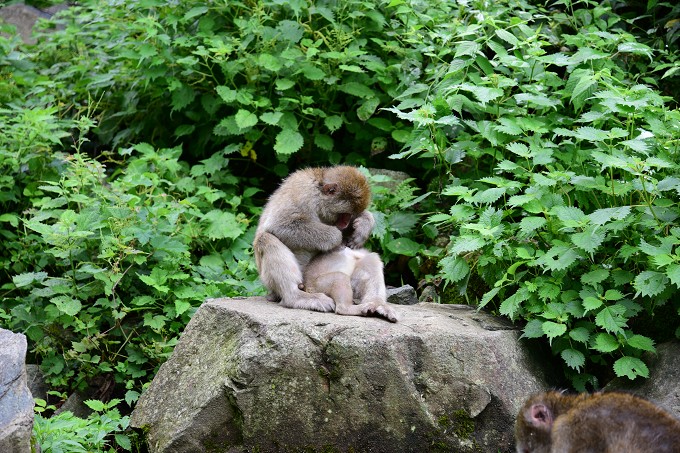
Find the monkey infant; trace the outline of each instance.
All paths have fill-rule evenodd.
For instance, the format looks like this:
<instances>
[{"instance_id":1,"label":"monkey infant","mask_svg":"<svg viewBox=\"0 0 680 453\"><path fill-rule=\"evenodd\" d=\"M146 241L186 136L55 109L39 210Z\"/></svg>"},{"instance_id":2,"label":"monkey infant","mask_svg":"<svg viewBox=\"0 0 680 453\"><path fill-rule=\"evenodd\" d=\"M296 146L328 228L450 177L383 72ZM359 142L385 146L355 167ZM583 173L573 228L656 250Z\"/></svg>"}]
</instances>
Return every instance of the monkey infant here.
<instances>
[{"instance_id":1,"label":"monkey infant","mask_svg":"<svg viewBox=\"0 0 680 453\"><path fill-rule=\"evenodd\" d=\"M680 453L680 422L650 402L629 394L621 393L603 393L572 395L565 395L558 392L549 392L536 395L530 398L519 412L515 426L516 448L518 453L557 453Z\"/></svg>"},{"instance_id":2,"label":"monkey infant","mask_svg":"<svg viewBox=\"0 0 680 453\"><path fill-rule=\"evenodd\" d=\"M323 293L331 297L335 303L335 313L343 315L354 315L367 316L373 314L387 319L392 322L397 322L398 318L397 314L386 302L386 289L384 281L382 263L378 255L365 249L355 250L341 245L338 249L318 255L310 261L304 273L304 283L306 290ZM358 299L360 305L354 305L354 297Z\"/></svg>"},{"instance_id":3,"label":"monkey infant","mask_svg":"<svg viewBox=\"0 0 680 453\"><path fill-rule=\"evenodd\" d=\"M269 299L280 301L281 305L291 308L301 308L325 312L333 311L336 303L323 292L311 293L303 291L303 274L311 259L318 254L334 250L344 243L352 249L359 249L366 242L374 225L374 218L366 209L370 201L370 188L366 179L356 168L348 166L337 166L328 168L310 168L297 171L288 176L271 196L264 208L257 228L253 245L256 263L262 283L269 291Z\"/></svg>"}]
</instances>

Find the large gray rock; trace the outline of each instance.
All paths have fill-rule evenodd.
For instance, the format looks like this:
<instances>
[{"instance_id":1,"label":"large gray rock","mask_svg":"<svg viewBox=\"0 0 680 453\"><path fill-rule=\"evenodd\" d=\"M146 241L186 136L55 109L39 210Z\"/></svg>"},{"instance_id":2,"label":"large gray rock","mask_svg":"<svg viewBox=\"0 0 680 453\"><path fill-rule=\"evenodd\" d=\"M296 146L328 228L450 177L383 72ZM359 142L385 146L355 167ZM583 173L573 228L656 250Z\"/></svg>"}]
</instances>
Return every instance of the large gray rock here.
<instances>
[{"instance_id":1,"label":"large gray rock","mask_svg":"<svg viewBox=\"0 0 680 453\"><path fill-rule=\"evenodd\" d=\"M411 451L504 452L512 450L514 417L527 395L546 389L525 346L518 341L519 332L492 317L466 307L423 304L396 307L403 318L396 325L377 318L352 317L283 308L262 298L209 300L204 303L187 326L171 358L162 367L137 404L130 425L146 430L150 452L260 451L334 451L407 452Z\"/></svg>"},{"instance_id":2,"label":"large gray rock","mask_svg":"<svg viewBox=\"0 0 680 453\"><path fill-rule=\"evenodd\" d=\"M27 385L25 362L27 344L25 336L21 334L16 334L0 328L0 452L7 453L23 453L31 451L30 441L32 432L34 403Z\"/></svg>"}]
</instances>

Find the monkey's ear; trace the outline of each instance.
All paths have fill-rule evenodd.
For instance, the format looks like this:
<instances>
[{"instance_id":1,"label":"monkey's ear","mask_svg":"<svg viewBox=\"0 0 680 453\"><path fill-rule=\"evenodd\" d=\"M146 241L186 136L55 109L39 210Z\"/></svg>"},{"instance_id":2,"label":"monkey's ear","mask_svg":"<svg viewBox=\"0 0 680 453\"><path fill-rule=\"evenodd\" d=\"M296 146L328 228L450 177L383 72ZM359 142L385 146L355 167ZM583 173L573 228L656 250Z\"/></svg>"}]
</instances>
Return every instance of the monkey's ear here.
<instances>
[{"instance_id":1,"label":"monkey's ear","mask_svg":"<svg viewBox=\"0 0 680 453\"><path fill-rule=\"evenodd\" d=\"M537 403L532 405L527 412L527 420L533 427L549 430L551 429L553 422L553 416L552 412L546 405Z\"/></svg>"},{"instance_id":2,"label":"monkey's ear","mask_svg":"<svg viewBox=\"0 0 680 453\"><path fill-rule=\"evenodd\" d=\"M338 188L338 184L336 183L328 183L323 185L321 190L324 195L333 195L337 192Z\"/></svg>"}]
</instances>

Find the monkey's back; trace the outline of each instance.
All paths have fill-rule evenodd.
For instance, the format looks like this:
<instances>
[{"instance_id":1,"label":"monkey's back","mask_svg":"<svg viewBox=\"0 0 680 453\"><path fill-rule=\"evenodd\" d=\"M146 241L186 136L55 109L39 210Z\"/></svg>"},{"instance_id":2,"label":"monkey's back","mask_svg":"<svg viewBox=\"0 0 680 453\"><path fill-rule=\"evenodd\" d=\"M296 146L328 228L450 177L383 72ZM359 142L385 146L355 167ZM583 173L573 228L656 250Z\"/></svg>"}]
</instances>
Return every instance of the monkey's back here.
<instances>
[{"instance_id":1,"label":"monkey's back","mask_svg":"<svg viewBox=\"0 0 680 453\"><path fill-rule=\"evenodd\" d=\"M569 452L641 453L645 452L672 453L680 453L680 421L646 400L624 393L597 393L591 395L578 397L582 401L556 419L552 435L552 445L571 445Z\"/></svg>"}]
</instances>

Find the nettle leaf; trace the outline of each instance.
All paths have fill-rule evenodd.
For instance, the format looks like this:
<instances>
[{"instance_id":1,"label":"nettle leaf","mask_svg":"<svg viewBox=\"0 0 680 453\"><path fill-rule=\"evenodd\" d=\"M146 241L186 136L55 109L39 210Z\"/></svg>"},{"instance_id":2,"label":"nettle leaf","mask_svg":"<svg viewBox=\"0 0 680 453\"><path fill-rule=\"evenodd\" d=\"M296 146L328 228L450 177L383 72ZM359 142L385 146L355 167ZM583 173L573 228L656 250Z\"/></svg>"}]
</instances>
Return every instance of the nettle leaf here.
<instances>
[{"instance_id":1,"label":"nettle leaf","mask_svg":"<svg viewBox=\"0 0 680 453\"><path fill-rule=\"evenodd\" d=\"M627 326L627 318L624 316L626 311L625 307L617 304L602 309L596 316L595 323L600 327L604 329L608 332L618 334L623 333L623 328Z\"/></svg>"},{"instance_id":2,"label":"nettle leaf","mask_svg":"<svg viewBox=\"0 0 680 453\"><path fill-rule=\"evenodd\" d=\"M483 105L498 98L504 95L503 89L484 87L465 83L460 85L460 89L466 91L471 92Z\"/></svg>"},{"instance_id":3,"label":"nettle leaf","mask_svg":"<svg viewBox=\"0 0 680 453\"><path fill-rule=\"evenodd\" d=\"M519 226L521 233L526 236L535 231L543 227L548 221L543 217L537 217L531 216L533 217L526 217L521 220Z\"/></svg>"},{"instance_id":4,"label":"nettle leaf","mask_svg":"<svg viewBox=\"0 0 680 453\"><path fill-rule=\"evenodd\" d=\"M473 203L487 204L491 204L495 202L503 196L506 192L506 188L491 188L479 192L475 194L472 200Z\"/></svg>"},{"instance_id":5,"label":"nettle leaf","mask_svg":"<svg viewBox=\"0 0 680 453\"><path fill-rule=\"evenodd\" d=\"M569 337L575 341L586 344L590 338L590 332L587 328L583 327L577 327L579 328L572 329L569 333Z\"/></svg>"},{"instance_id":6,"label":"nettle leaf","mask_svg":"<svg viewBox=\"0 0 680 453\"><path fill-rule=\"evenodd\" d=\"M588 215L588 217L593 224L598 225L604 225L609 222L613 220L623 220L630 214L631 210L631 206L624 206L620 207L612 208L607 208L599 209L595 211Z\"/></svg>"},{"instance_id":7,"label":"nettle leaf","mask_svg":"<svg viewBox=\"0 0 680 453\"><path fill-rule=\"evenodd\" d=\"M600 283L606 280L609 276L609 269L596 269L594 270L582 275L580 280L582 284L595 286Z\"/></svg>"},{"instance_id":8,"label":"nettle leaf","mask_svg":"<svg viewBox=\"0 0 680 453\"><path fill-rule=\"evenodd\" d=\"M249 111L244 109L240 109L234 116L235 122L239 129L246 129L251 127L257 124L258 120L257 115Z\"/></svg>"},{"instance_id":9,"label":"nettle leaf","mask_svg":"<svg viewBox=\"0 0 680 453\"><path fill-rule=\"evenodd\" d=\"M667 276L661 272L651 271L644 271L637 276L634 280L633 285L637 291L636 297L639 295L651 297L660 294L666 287L669 280Z\"/></svg>"},{"instance_id":10,"label":"nettle leaf","mask_svg":"<svg viewBox=\"0 0 680 453\"><path fill-rule=\"evenodd\" d=\"M520 338L527 338L531 339L540 338L544 335L542 328L543 321L539 319L533 319L528 321L524 329L523 328L523 333Z\"/></svg>"},{"instance_id":11,"label":"nettle leaf","mask_svg":"<svg viewBox=\"0 0 680 453\"><path fill-rule=\"evenodd\" d=\"M245 233L246 225L243 223L238 221L235 215L231 212L219 210L212 210L203 216L203 221L207 222L208 225L204 232L209 239L217 240L226 238L235 239Z\"/></svg>"},{"instance_id":12,"label":"nettle leaf","mask_svg":"<svg viewBox=\"0 0 680 453\"><path fill-rule=\"evenodd\" d=\"M495 33L498 37L509 44L513 46L517 46L520 43L516 36L510 32L504 29L499 29L495 31Z\"/></svg>"},{"instance_id":13,"label":"nettle leaf","mask_svg":"<svg viewBox=\"0 0 680 453\"><path fill-rule=\"evenodd\" d=\"M462 235L456 239L452 246L449 250L449 254L454 255L458 255L469 252L478 250L479 249L486 245L486 241L482 238L478 236L466 235Z\"/></svg>"},{"instance_id":14,"label":"nettle leaf","mask_svg":"<svg viewBox=\"0 0 680 453\"><path fill-rule=\"evenodd\" d=\"M361 104L357 110L357 117L362 121L367 121L373 114L379 105L380 103L379 99L376 97L370 98Z\"/></svg>"},{"instance_id":15,"label":"nettle leaf","mask_svg":"<svg viewBox=\"0 0 680 453\"><path fill-rule=\"evenodd\" d=\"M370 87L356 82L349 82L344 84L343 84L338 87L339 90L351 95L367 99L374 98L378 99L375 93Z\"/></svg>"},{"instance_id":16,"label":"nettle leaf","mask_svg":"<svg viewBox=\"0 0 680 453\"><path fill-rule=\"evenodd\" d=\"M626 356L619 359L614 363L613 367L615 374L619 377L625 376L632 380L639 376L647 378L649 377L649 371L646 365L639 359Z\"/></svg>"},{"instance_id":17,"label":"nettle leaf","mask_svg":"<svg viewBox=\"0 0 680 453\"><path fill-rule=\"evenodd\" d=\"M575 133L575 137L583 140L595 142L607 140L611 138L608 131L601 130L588 126L584 126L577 129Z\"/></svg>"},{"instance_id":18,"label":"nettle leaf","mask_svg":"<svg viewBox=\"0 0 680 453\"><path fill-rule=\"evenodd\" d=\"M422 247L421 245L415 242L410 239L401 237L391 241L386 244L386 248L390 251L397 254L408 256L416 256Z\"/></svg>"},{"instance_id":19,"label":"nettle leaf","mask_svg":"<svg viewBox=\"0 0 680 453\"><path fill-rule=\"evenodd\" d=\"M582 299L582 303L583 307L586 312L594 310L599 308L603 305L603 301L599 298L594 296L587 296Z\"/></svg>"},{"instance_id":20,"label":"nettle leaf","mask_svg":"<svg viewBox=\"0 0 680 453\"><path fill-rule=\"evenodd\" d=\"M604 295L604 299L608 301L617 301L622 299L625 297L624 294L619 291L614 289L611 289L606 291Z\"/></svg>"},{"instance_id":21,"label":"nettle leaf","mask_svg":"<svg viewBox=\"0 0 680 453\"><path fill-rule=\"evenodd\" d=\"M337 131L342 125L343 121L341 117L336 115L332 115L334 116L329 116L325 118L324 119L324 125L328 128L331 133Z\"/></svg>"},{"instance_id":22,"label":"nettle leaf","mask_svg":"<svg viewBox=\"0 0 680 453\"><path fill-rule=\"evenodd\" d=\"M276 142L274 146L275 151L279 154L286 155L290 155L296 152L304 146L304 138L299 132L291 129L284 129L276 136Z\"/></svg>"},{"instance_id":23,"label":"nettle leaf","mask_svg":"<svg viewBox=\"0 0 680 453\"><path fill-rule=\"evenodd\" d=\"M480 44L474 41L462 41L454 45L456 50L454 57L455 58L465 55L472 56L476 56L478 52L480 52L481 48Z\"/></svg>"},{"instance_id":24,"label":"nettle leaf","mask_svg":"<svg viewBox=\"0 0 680 453\"><path fill-rule=\"evenodd\" d=\"M654 346L654 341L646 336L636 334L627 339L627 344L632 347L642 350L650 352L656 352L656 348Z\"/></svg>"},{"instance_id":25,"label":"nettle leaf","mask_svg":"<svg viewBox=\"0 0 680 453\"><path fill-rule=\"evenodd\" d=\"M457 256L446 256L439 263L444 279L453 283L463 280L469 274L469 266L466 260Z\"/></svg>"},{"instance_id":26,"label":"nettle leaf","mask_svg":"<svg viewBox=\"0 0 680 453\"><path fill-rule=\"evenodd\" d=\"M680 265L678 264L670 264L666 269L666 274L670 280L676 287L680 288Z\"/></svg>"},{"instance_id":27,"label":"nettle leaf","mask_svg":"<svg viewBox=\"0 0 680 453\"><path fill-rule=\"evenodd\" d=\"M527 300L530 296L529 290L525 287L520 287L514 294L507 298L501 304L499 308L499 312L503 315L507 316L514 320L522 302Z\"/></svg>"},{"instance_id":28,"label":"nettle leaf","mask_svg":"<svg viewBox=\"0 0 680 453\"><path fill-rule=\"evenodd\" d=\"M585 355L581 352L577 350L573 349L566 349L561 352L562 358L569 367L578 371L584 366L585 362Z\"/></svg>"},{"instance_id":29,"label":"nettle leaf","mask_svg":"<svg viewBox=\"0 0 680 453\"><path fill-rule=\"evenodd\" d=\"M35 282L42 283L49 275L45 272L33 272L31 273L24 273L13 276L12 280L14 284L17 288L27 286Z\"/></svg>"},{"instance_id":30,"label":"nettle leaf","mask_svg":"<svg viewBox=\"0 0 680 453\"><path fill-rule=\"evenodd\" d=\"M557 216L567 226L576 226L585 221L586 217L582 210L576 207L564 206L556 206L551 209L550 213Z\"/></svg>"},{"instance_id":31,"label":"nettle leaf","mask_svg":"<svg viewBox=\"0 0 680 453\"><path fill-rule=\"evenodd\" d=\"M548 338L550 344L552 344L552 340L565 334L567 330L567 325L560 323L556 323L552 321L545 321L542 325L542 329L544 333Z\"/></svg>"},{"instance_id":32,"label":"nettle leaf","mask_svg":"<svg viewBox=\"0 0 680 453\"><path fill-rule=\"evenodd\" d=\"M295 86L295 82L289 79L285 78L281 78L276 80L275 84L278 91L284 91L289 89Z\"/></svg>"},{"instance_id":33,"label":"nettle leaf","mask_svg":"<svg viewBox=\"0 0 680 453\"><path fill-rule=\"evenodd\" d=\"M266 112L261 115L260 116L260 120L267 124L272 125L277 125L279 121L283 115L283 113L278 111L274 111L276 112Z\"/></svg>"},{"instance_id":34,"label":"nettle leaf","mask_svg":"<svg viewBox=\"0 0 680 453\"><path fill-rule=\"evenodd\" d=\"M501 289L500 287L495 287L497 288L493 288L484 294L481 299L479 303L477 308L480 309L486 306L498 293ZM526 329L525 327L525 331L526 333Z\"/></svg>"},{"instance_id":35,"label":"nettle leaf","mask_svg":"<svg viewBox=\"0 0 680 453\"><path fill-rule=\"evenodd\" d=\"M560 270L565 269L573 265L580 256L577 251L570 247L562 245L553 246L552 248L536 261L538 264L549 270Z\"/></svg>"},{"instance_id":36,"label":"nettle leaf","mask_svg":"<svg viewBox=\"0 0 680 453\"><path fill-rule=\"evenodd\" d=\"M600 333L595 336L594 341L592 347L596 350L603 353L607 353L612 352L619 349L620 345L617 339L613 335L606 333Z\"/></svg>"},{"instance_id":37,"label":"nettle leaf","mask_svg":"<svg viewBox=\"0 0 680 453\"><path fill-rule=\"evenodd\" d=\"M74 316L78 314L82 309L82 305L80 301L69 296L63 295L50 299L50 302L56 306L58 310L70 316Z\"/></svg>"},{"instance_id":38,"label":"nettle leaf","mask_svg":"<svg viewBox=\"0 0 680 453\"><path fill-rule=\"evenodd\" d=\"M592 255L597 248L602 244L606 237L606 233L603 231L598 231L593 227L588 227L583 232L571 234L570 238L573 244Z\"/></svg>"}]
</instances>

